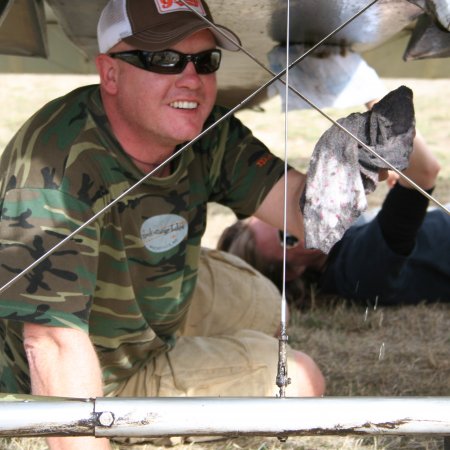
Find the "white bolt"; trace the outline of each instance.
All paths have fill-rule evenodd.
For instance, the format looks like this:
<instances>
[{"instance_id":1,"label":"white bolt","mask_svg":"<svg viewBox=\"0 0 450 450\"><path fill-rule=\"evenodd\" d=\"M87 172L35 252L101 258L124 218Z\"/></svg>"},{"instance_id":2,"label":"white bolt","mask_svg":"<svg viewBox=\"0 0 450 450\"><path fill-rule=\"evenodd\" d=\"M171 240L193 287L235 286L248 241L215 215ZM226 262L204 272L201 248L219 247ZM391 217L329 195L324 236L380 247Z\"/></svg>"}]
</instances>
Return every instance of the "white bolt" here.
<instances>
[{"instance_id":1,"label":"white bolt","mask_svg":"<svg viewBox=\"0 0 450 450\"><path fill-rule=\"evenodd\" d=\"M113 413L106 411L108 412L103 412L98 416L98 420L101 426L109 427L113 425L114 421L114 417Z\"/></svg>"}]
</instances>

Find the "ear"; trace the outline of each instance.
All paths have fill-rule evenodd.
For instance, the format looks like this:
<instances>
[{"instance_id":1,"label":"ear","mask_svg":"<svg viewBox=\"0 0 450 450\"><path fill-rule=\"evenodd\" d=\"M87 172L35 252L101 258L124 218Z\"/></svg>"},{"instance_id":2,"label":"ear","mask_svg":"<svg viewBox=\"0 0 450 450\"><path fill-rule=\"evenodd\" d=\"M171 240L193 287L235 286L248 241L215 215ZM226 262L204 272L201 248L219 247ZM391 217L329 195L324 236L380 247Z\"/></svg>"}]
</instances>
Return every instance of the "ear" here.
<instances>
[{"instance_id":1,"label":"ear","mask_svg":"<svg viewBox=\"0 0 450 450\"><path fill-rule=\"evenodd\" d=\"M108 94L113 95L117 93L118 86L118 82L119 68L116 60L105 54L99 54L95 60L96 65L100 78L100 83L102 87Z\"/></svg>"}]
</instances>

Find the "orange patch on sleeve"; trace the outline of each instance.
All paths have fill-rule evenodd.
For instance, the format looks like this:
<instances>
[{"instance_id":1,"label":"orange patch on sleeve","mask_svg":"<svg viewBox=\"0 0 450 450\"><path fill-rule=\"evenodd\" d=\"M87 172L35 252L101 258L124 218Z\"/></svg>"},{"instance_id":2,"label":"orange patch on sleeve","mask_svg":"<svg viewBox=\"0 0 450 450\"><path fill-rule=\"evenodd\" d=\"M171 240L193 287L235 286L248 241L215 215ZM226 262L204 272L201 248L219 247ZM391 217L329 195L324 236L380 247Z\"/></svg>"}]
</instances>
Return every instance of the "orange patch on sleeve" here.
<instances>
[{"instance_id":1,"label":"orange patch on sleeve","mask_svg":"<svg viewBox=\"0 0 450 450\"><path fill-rule=\"evenodd\" d=\"M264 167L269 161L273 159L273 155L265 155L257 160L256 165L259 167Z\"/></svg>"}]
</instances>

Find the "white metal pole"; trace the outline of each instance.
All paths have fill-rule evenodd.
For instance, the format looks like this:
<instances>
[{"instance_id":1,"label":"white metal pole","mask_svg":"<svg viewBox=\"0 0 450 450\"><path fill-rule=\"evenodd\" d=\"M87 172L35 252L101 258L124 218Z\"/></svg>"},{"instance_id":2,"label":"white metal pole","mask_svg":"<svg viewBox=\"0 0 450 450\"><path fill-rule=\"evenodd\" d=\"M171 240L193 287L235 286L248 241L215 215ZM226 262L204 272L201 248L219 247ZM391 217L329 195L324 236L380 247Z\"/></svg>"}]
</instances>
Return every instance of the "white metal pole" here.
<instances>
[{"instance_id":1,"label":"white metal pole","mask_svg":"<svg viewBox=\"0 0 450 450\"><path fill-rule=\"evenodd\" d=\"M64 399L48 397L36 397L37 401L31 395L29 400L24 396L18 396L16 401L11 399L12 396L8 396L7 402L0 397L0 436L19 436L23 437L40 436L86 436L94 434L94 405L93 400L73 399Z\"/></svg>"},{"instance_id":2,"label":"white metal pole","mask_svg":"<svg viewBox=\"0 0 450 450\"><path fill-rule=\"evenodd\" d=\"M246 435L279 437L309 435L407 435L411 434L450 435L450 397L327 397L323 398L115 398L79 399L39 399L35 401L23 400L0 402L0 436L60 436L69 435L107 437L208 436L213 435L232 437Z\"/></svg>"},{"instance_id":3,"label":"white metal pole","mask_svg":"<svg viewBox=\"0 0 450 450\"><path fill-rule=\"evenodd\" d=\"M114 418L114 423L108 427L97 427L96 436L179 436L212 435L228 436L247 435L276 436L352 434L450 434L450 398L435 398L244 398L168 398L123 400L103 398L97 399L96 410L110 413Z\"/></svg>"}]
</instances>

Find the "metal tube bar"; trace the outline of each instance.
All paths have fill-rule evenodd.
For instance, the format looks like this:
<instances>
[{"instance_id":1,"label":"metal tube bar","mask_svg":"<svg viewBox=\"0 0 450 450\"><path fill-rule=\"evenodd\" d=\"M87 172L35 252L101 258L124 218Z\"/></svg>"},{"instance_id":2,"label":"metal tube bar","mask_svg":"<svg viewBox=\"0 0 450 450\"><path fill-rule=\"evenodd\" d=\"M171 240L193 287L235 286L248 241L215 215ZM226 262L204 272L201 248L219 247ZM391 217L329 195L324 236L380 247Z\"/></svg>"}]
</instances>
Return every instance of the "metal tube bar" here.
<instances>
[{"instance_id":1,"label":"metal tube bar","mask_svg":"<svg viewBox=\"0 0 450 450\"><path fill-rule=\"evenodd\" d=\"M430 434L448 435L450 431L450 418L448 413L450 405L450 398L435 397L437 398L217 398L191 398L115 399L103 398L96 401L97 412L104 411L114 415L114 423L109 427L96 427L96 437L126 436L132 437L155 436L196 436L207 435L230 436L249 435L270 436L373 434Z\"/></svg>"},{"instance_id":2,"label":"metal tube bar","mask_svg":"<svg viewBox=\"0 0 450 450\"><path fill-rule=\"evenodd\" d=\"M327 397L323 398L142 398L50 399L31 401L0 401L0 436L62 436L133 437L185 436L273 436L342 435L416 435L421 434L450 436L450 397Z\"/></svg>"},{"instance_id":3,"label":"metal tube bar","mask_svg":"<svg viewBox=\"0 0 450 450\"><path fill-rule=\"evenodd\" d=\"M72 399L54 399L50 397L37 400L11 401L0 401L0 436L14 436L18 437L43 436L79 436L94 435L94 400Z\"/></svg>"}]
</instances>

